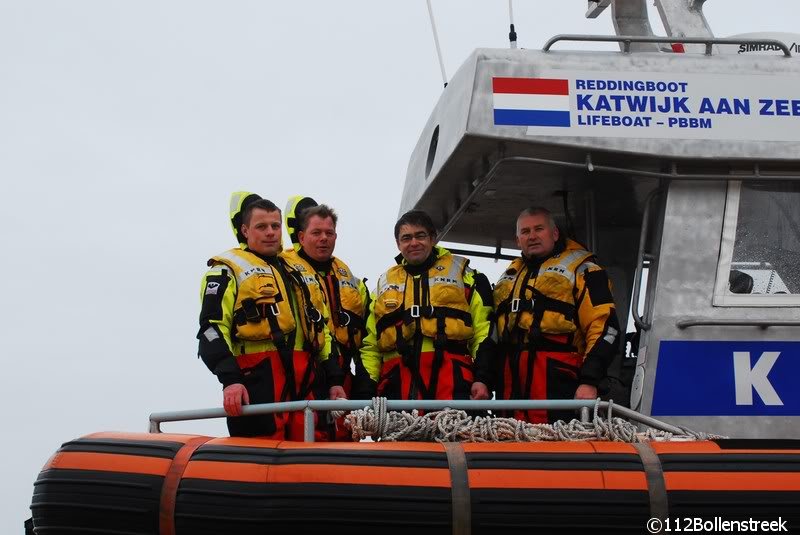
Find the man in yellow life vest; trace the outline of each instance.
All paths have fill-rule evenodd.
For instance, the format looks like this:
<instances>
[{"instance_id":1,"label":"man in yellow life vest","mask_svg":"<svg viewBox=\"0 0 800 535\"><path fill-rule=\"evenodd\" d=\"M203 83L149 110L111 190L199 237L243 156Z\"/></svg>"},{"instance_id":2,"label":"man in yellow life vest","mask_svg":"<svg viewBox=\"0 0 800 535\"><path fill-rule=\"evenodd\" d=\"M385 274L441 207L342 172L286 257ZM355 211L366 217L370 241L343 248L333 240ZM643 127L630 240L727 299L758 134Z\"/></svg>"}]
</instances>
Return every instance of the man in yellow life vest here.
<instances>
[{"instance_id":1,"label":"man in yellow life vest","mask_svg":"<svg viewBox=\"0 0 800 535\"><path fill-rule=\"evenodd\" d=\"M291 198L287 205L285 218L293 248L286 250L280 255L300 273L317 275L320 279L328 307L327 324L333 338L332 355L338 362L345 392L350 398L354 378L350 363L354 364L356 374L362 377L367 375L358 353L367 330L365 323L369 298L364 282L355 276L345 262L333 254L336 246L338 214L326 204L319 205L311 198L297 195Z\"/></svg>"},{"instance_id":2,"label":"man in yellow life vest","mask_svg":"<svg viewBox=\"0 0 800 535\"><path fill-rule=\"evenodd\" d=\"M497 399L595 399L598 395L597 385L605 376L608 367L618 349L619 326L607 273L595 261L594 254L585 250L572 239L563 239L550 212L546 208L532 207L520 212L516 224L516 239L523 255L511 263L495 286L493 294L496 314L496 330L500 347L498 364ZM569 411L538 411L517 411L516 418L533 423L540 423L571 419L575 414Z\"/></svg>"},{"instance_id":3,"label":"man in yellow life vest","mask_svg":"<svg viewBox=\"0 0 800 535\"><path fill-rule=\"evenodd\" d=\"M337 238L336 228L338 217L334 210L324 204L319 205L311 198L297 195L289 199L285 213L286 225L293 247L280 254L288 263L304 276L316 275L321 284L328 307L326 321L333 340L330 361L331 366L327 367L329 381L343 387L346 397L351 398L354 375L350 368L353 363L356 375L363 377L367 374L361 362L359 352L365 332L365 320L368 303L368 294L363 282L355 277L345 262L333 255ZM344 427L344 418L323 426L332 440L347 441L352 434ZM328 413L320 413L320 419L328 418ZM354 384L365 384L363 379Z\"/></svg>"},{"instance_id":4,"label":"man in yellow life vest","mask_svg":"<svg viewBox=\"0 0 800 535\"><path fill-rule=\"evenodd\" d=\"M400 254L396 259L397 263L379 278L367 322L367 333L361 353L363 363L370 377L371 386L379 395L394 399L488 399L494 341L490 338L491 288L485 276L470 268L467 260L435 245L437 240L435 225L425 212L415 210L403 214L395 225L394 234Z\"/></svg>"},{"instance_id":5,"label":"man in yellow life vest","mask_svg":"<svg viewBox=\"0 0 800 535\"><path fill-rule=\"evenodd\" d=\"M228 418L228 428L231 436L264 436L278 439L301 440L303 427L301 412L241 417L242 405L316 398L328 386L327 397L340 398L344 393L340 385L320 385L325 376L321 371L330 354L330 336L324 322L325 301L320 286L304 278L278 256L282 246L281 212L272 202L246 192L235 192L231 200L231 221L241 246L212 257L208 263L210 268L203 278L199 338L199 356L223 385L223 402L226 413L236 418Z\"/></svg>"}]
</instances>

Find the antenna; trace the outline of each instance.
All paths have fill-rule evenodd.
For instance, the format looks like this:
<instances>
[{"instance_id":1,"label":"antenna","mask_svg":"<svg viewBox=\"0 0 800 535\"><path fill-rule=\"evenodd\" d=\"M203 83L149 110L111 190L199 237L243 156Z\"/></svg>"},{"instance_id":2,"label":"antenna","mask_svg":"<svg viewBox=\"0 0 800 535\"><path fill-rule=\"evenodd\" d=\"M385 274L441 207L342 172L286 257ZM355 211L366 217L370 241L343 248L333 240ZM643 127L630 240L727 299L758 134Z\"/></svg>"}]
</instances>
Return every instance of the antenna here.
<instances>
[{"instance_id":1,"label":"antenna","mask_svg":"<svg viewBox=\"0 0 800 535\"><path fill-rule=\"evenodd\" d=\"M509 3L509 10L510 30L509 34L510 48L515 49L517 48L517 35L515 31L515 28L513 16L513 0L509 0L508 5Z\"/></svg>"},{"instance_id":2,"label":"antenna","mask_svg":"<svg viewBox=\"0 0 800 535\"><path fill-rule=\"evenodd\" d=\"M427 5L436 49L443 81L444 88L445 86L446 88L448 84L440 46L433 13L432 9L431 0L427 0Z\"/></svg>"}]
</instances>

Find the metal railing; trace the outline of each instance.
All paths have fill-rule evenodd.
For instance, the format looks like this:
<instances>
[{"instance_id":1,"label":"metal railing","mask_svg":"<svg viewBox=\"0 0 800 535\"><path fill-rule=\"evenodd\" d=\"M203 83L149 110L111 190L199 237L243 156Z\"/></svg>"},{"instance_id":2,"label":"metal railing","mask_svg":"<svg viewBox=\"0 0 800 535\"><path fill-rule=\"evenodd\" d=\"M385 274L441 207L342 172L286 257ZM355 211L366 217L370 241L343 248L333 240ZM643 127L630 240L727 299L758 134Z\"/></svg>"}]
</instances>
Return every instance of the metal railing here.
<instances>
[{"instance_id":1,"label":"metal railing","mask_svg":"<svg viewBox=\"0 0 800 535\"><path fill-rule=\"evenodd\" d=\"M700 37L686 37L634 36L630 35L624 36L586 35L574 34L555 35L544 44L543 51L548 52L553 44L562 41L585 42L612 42L623 43L623 53L630 53L630 44L635 43L656 43L671 44L675 43L688 44L705 44L705 55L712 55L713 45L739 45L746 44L772 46L782 51L785 57L791 57L791 52L788 46L781 41L773 39L744 39Z\"/></svg>"},{"instance_id":2,"label":"metal railing","mask_svg":"<svg viewBox=\"0 0 800 535\"><path fill-rule=\"evenodd\" d=\"M800 326L800 320L783 320L761 319L729 319L727 318L713 319L690 317L684 317L676 320L676 326L680 329L697 326L743 326L758 327L765 329L772 327L793 327Z\"/></svg>"},{"instance_id":3,"label":"metal railing","mask_svg":"<svg viewBox=\"0 0 800 535\"><path fill-rule=\"evenodd\" d=\"M477 410L572 410L581 411L581 421L588 422L590 409L608 410L611 406L614 414L659 430L675 434L683 434L685 430L622 406L605 401L574 400L387 400L386 405L387 410L398 411L418 409L428 411L451 409L472 411ZM338 410L351 411L373 406L372 400L305 400L243 406L242 416L249 416L287 412L304 411L304 441L314 442L314 411L333 411ZM149 433L161 433L161 423L221 418L228 416L222 408L201 409L152 413L149 419Z\"/></svg>"},{"instance_id":4,"label":"metal railing","mask_svg":"<svg viewBox=\"0 0 800 535\"><path fill-rule=\"evenodd\" d=\"M652 268L652 263L656 257L646 252L647 241L650 225L650 214L653 201L664 192L659 188L651 192L645 200L640 235L639 246L637 256L637 262L634 274L634 282L631 309L635 325L642 330L649 330L652 326L651 322L644 317L648 315L647 303L645 303L645 308L642 314L639 313L642 280L645 260L651 263L647 266ZM650 269L647 274L651 274Z\"/></svg>"},{"instance_id":5,"label":"metal railing","mask_svg":"<svg viewBox=\"0 0 800 535\"><path fill-rule=\"evenodd\" d=\"M753 171L748 174L714 173L685 173L679 172L677 163L671 161L668 172L651 171L629 167L610 166L594 163L591 154L587 152L584 163L520 156L508 156L495 161L487 173L473 182L474 187L465 199L459 203L453 213L444 215L446 219L439 233L440 239L445 239L447 234L466 212L469 207L477 199L499 174L503 167L510 164L527 164L552 166L584 171L589 173L602 172L633 176L639 178L649 178L663 180L685 180L708 181L728 180L745 181L800 181L800 173L795 172L790 174L762 173L759 163L753 163Z\"/></svg>"}]
</instances>

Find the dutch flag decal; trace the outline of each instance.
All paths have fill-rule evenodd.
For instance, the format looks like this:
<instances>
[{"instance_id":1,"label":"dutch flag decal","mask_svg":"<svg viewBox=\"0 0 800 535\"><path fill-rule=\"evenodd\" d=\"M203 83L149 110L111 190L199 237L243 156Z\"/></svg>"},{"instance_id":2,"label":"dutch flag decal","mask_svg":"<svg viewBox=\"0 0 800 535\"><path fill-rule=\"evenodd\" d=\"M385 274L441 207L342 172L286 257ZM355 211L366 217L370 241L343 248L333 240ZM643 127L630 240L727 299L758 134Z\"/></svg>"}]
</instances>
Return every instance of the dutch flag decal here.
<instances>
[{"instance_id":1,"label":"dutch flag decal","mask_svg":"<svg viewBox=\"0 0 800 535\"><path fill-rule=\"evenodd\" d=\"M501 125L551 127L570 127L569 81L566 79L528 78L493 78L493 95L494 125Z\"/></svg>"}]
</instances>

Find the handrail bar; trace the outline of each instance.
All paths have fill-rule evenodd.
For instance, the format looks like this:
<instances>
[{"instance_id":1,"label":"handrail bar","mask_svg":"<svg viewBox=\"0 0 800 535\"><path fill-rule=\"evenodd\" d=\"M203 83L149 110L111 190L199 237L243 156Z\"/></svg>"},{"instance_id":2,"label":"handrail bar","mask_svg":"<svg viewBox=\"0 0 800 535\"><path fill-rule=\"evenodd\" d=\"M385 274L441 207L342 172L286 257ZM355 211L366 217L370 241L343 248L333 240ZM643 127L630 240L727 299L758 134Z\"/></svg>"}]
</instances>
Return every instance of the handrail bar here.
<instances>
[{"instance_id":1,"label":"handrail bar","mask_svg":"<svg viewBox=\"0 0 800 535\"><path fill-rule=\"evenodd\" d=\"M502 253L494 252L477 251L465 249L446 247L447 250L453 254L483 258L486 258L498 260L513 260L519 257L521 255L511 255Z\"/></svg>"},{"instance_id":2,"label":"handrail bar","mask_svg":"<svg viewBox=\"0 0 800 535\"><path fill-rule=\"evenodd\" d=\"M651 206L653 202L661 193L661 189L655 189L649 194L644 203L644 207L640 232L640 237L637 258L637 262L634 274L634 284L631 305L631 310L634 322L637 327L642 330L649 330L653 325L642 316L647 315L647 309L644 310L644 314L640 315L639 310L642 278L643 274L644 262L649 253L645 252L649 230L649 221Z\"/></svg>"},{"instance_id":3,"label":"handrail bar","mask_svg":"<svg viewBox=\"0 0 800 535\"><path fill-rule=\"evenodd\" d=\"M780 40L772 39L745 39L705 37L651 36L639 36L627 35L617 36L596 35L562 34L553 37L546 42L542 50L548 53L553 44L562 41L591 42L614 42L623 43L624 47L623 53L630 53L630 43L659 43L670 44L674 43L691 44L705 44L705 55L711 55L713 44L732 45L752 44L761 45L769 45L777 47L783 52L785 57L792 57L789 47Z\"/></svg>"},{"instance_id":4,"label":"handrail bar","mask_svg":"<svg viewBox=\"0 0 800 535\"><path fill-rule=\"evenodd\" d=\"M700 174L683 174L677 172L677 167L674 163L670 172L663 172L649 171L592 163L591 158L588 154L586 161L581 163L522 156L514 156L504 157L497 160L483 177L476 180L474 189L460 205L444 224L439 233L439 238L444 238L464 213L473 201L478 198L503 166L513 163L520 163L542 165L549 165L571 169L584 170L592 173L596 171L623 174L631 174L637 177L672 180L687 180L710 181L726 180L747 181L800 181L800 174L785 175L781 174L762 174L756 165L753 173L746 175L704 173Z\"/></svg>"},{"instance_id":5,"label":"handrail bar","mask_svg":"<svg viewBox=\"0 0 800 535\"><path fill-rule=\"evenodd\" d=\"M631 409L606 401L570 399L572 400L387 400L386 405L387 409L396 411L417 409L431 411L448 409L465 410L567 410L591 409L606 410L611 406L613 412L653 428L675 434L685 433L683 429L639 413ZM309 435L308 431L313 429L310 424L314 410L328 411L337 410L358 410L372 405L372 400L305 400L299 401L259 404L243 406L242 415L247 416L285 412L304 411L306 423L306 441L313 441L313 432ZM161 433L160 423L168 422L220 418L228 416L223 408L210 408L152 413L149 418L149 433Z\"/></svg>"},{"instance_id":6,"label":"handrail bar","mask_svg":"<svg viewBox=\"0 0 800 535\"><path fill-rule=\"evenodd\" d=\"M796 320L781 320L759 319L729 319L725 318L717 319L713 319L690 317L681 317L676 322L676 326L680 329L696 326L748 326L759 327L763 329L780 326L789 327L800 326L800 321Z\"/></svg>"}]
</instances>

